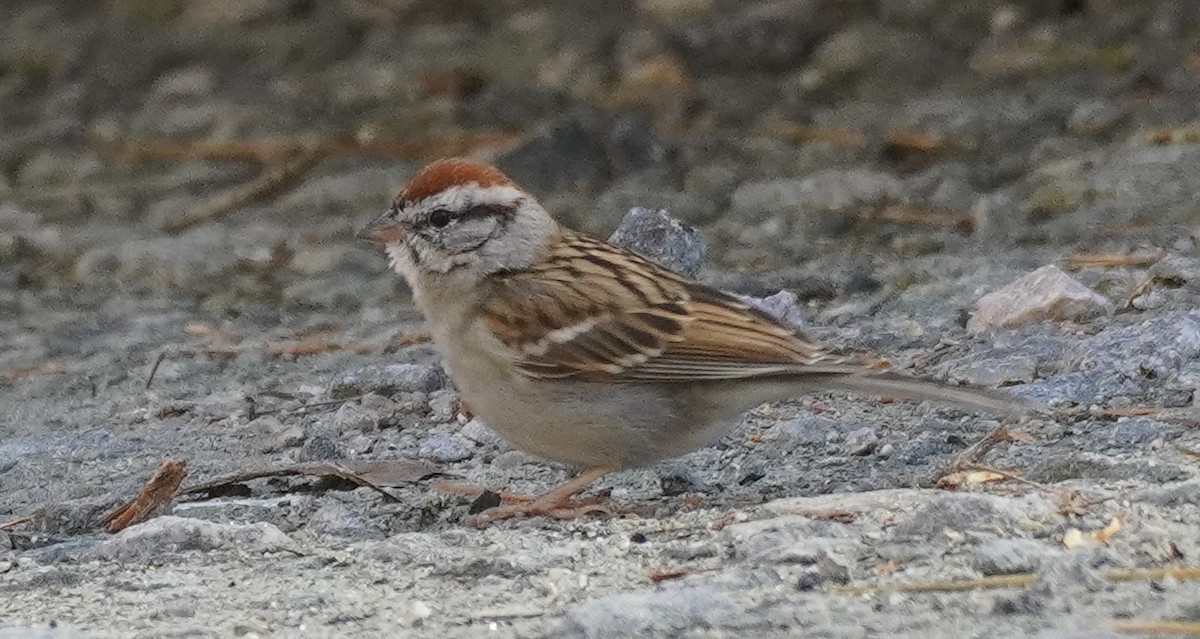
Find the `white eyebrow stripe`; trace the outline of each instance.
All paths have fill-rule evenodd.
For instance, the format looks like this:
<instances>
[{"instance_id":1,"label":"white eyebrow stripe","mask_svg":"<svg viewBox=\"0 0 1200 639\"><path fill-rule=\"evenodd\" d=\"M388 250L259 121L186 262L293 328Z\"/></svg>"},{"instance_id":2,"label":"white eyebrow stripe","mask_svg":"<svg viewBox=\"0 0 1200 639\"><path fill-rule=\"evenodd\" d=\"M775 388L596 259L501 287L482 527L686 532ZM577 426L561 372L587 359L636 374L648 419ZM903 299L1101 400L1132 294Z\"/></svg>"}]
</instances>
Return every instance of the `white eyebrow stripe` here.
<instances>
[{"instance_id":1,"label":"white eyebrow stripe","mask_svg":"<svg viewBox=\"0 0 1200 639\"><path fill-rule=\"evenodd\" d=\"M524 191L514 186L502 185L483 187L476 183L468 183L449 187L433 195L417 201L412 204L414 212L419 211L423 213L439 209L445 209L458 212L462 212L473 206L486 205L499 205L515 207L528 196Z\"/></svg>"}]
</instances>

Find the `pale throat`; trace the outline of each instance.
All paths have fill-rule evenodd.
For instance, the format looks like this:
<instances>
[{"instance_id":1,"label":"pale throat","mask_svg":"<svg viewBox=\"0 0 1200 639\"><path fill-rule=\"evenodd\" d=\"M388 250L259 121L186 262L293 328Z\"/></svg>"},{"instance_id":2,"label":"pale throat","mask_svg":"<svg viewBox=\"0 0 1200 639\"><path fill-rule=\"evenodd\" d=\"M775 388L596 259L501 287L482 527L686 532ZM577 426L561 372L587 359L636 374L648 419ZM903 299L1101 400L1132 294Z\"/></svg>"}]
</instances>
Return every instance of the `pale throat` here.
<instances>
[{"instance_id":1,"label":"pale throat","mask_svg":"<svg viewBox=\"0 0 1200 639\"><path fill-rule=\"evenodd\" d=\"M404 244L386 244L385 251L389 259L389 264L393 270L404 278L411 288L415 286L415 281L418 276L418 270L415 264L413 264L408 254L408 249Z\"/></svg>"}]
</instances>

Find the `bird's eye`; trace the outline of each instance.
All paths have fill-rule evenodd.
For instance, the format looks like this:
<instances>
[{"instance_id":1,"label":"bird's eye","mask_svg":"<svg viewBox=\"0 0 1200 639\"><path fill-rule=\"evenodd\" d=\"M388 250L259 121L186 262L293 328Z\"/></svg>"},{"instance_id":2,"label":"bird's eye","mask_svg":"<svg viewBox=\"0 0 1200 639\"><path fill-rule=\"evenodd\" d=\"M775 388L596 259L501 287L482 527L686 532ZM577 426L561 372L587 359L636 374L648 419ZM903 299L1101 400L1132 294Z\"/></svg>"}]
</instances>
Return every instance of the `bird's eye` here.
<instances>
[{"instance_id":1,"label":"bird's eye","mask_svg":"<svg viewBox=\"0 0 1200 639\"><path fill-rule=\"evenodd\" d=\"M443 228L450 224L452 220L451 214L447 211L443 209L437 209L430 214L429 223L432 226L436 228Z\"/></svg>"}]
</instances>

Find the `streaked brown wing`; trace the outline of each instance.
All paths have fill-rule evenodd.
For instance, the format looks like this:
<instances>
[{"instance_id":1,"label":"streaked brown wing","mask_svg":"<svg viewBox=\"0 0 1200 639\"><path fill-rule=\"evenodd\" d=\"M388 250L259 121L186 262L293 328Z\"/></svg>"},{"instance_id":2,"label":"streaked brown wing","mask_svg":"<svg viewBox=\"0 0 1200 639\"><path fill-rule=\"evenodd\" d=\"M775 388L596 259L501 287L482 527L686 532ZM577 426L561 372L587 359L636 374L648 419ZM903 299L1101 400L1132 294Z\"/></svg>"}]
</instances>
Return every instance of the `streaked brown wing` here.
<instances>
[{"instance_id":1,"label":"streaked brown wing","mask_svg":"<svg viewBox=\"0 0 1200 639\"><path fill-rule=\"evenodd\" d=\"M514 351L520 367L529 375L541 378L574 377L612 381L685 381L741 378L810 369L815 373L850 372L854 368L758 310L727 295L689 281L638 256L584 236L572 235L552 256L531 269L499 275L493 281L494 290L481 312L498 339Z\"/></svg>"}]
</instances>

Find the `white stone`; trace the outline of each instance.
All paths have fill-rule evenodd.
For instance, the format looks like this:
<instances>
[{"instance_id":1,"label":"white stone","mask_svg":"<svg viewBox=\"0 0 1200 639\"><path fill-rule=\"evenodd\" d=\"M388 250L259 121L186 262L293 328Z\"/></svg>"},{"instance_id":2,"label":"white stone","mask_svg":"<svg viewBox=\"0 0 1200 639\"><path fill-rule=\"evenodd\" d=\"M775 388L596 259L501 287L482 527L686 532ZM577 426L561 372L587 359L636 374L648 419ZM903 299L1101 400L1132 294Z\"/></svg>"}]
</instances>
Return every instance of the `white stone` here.
<instances>
[{"instance_id":1,"label":"white stone","mask_svg":"<svg viewBox=\"0 0 1200 639\"><path fill-rule=\"evenodd\" d=\"M1075 320L1109 311L1112 305L1108 299L1080 283L1055 265L1047 265L1023 276L1007 285L981 297L967 325L968 329L977 333L1000 328L1010 328L1045 320L1054 321Z\"/></svg>"}]
</instances>

